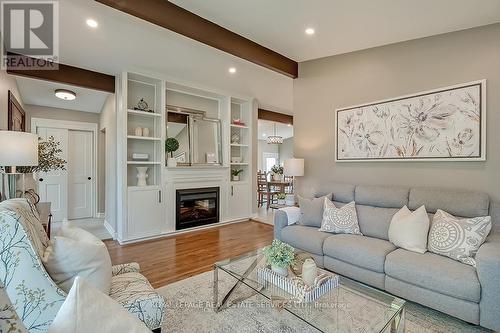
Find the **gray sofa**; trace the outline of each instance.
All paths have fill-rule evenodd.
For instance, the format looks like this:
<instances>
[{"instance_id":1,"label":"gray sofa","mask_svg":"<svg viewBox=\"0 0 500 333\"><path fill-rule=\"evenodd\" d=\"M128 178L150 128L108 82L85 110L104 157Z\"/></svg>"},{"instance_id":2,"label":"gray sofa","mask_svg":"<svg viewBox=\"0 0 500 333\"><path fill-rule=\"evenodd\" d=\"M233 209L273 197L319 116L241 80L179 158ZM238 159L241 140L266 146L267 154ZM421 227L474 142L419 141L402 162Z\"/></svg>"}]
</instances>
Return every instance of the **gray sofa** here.
<instances>
[{"instance_id":1,"label":"gray sofa","mask_svg":"<svg viewBox=\"0 0 500 333\"><path fill-rule=\"evenodd\" d=\"M438 209L442 209L456 216L471 217L491 215L493 220L493 230L500 225L500 209L491 205L488 194L476 192L435 188L421 188L369 186L341 184L334 184L331 190L335 203L338 207L355 200L362 235L335 234L320 232L318 228L295 224L288 226L286 213L278 210L275 215L274 228L274 237L313 255L318 265L340 274L386 291L397 296L425 305L461 319L500 332L500 234L492 232L476 254L477 269L449 258L431 253L420 254L396 248L388 239L388 230L392 216L406 204L412 211L424 204L431 216Z\"/></svg>"}]
</instances>

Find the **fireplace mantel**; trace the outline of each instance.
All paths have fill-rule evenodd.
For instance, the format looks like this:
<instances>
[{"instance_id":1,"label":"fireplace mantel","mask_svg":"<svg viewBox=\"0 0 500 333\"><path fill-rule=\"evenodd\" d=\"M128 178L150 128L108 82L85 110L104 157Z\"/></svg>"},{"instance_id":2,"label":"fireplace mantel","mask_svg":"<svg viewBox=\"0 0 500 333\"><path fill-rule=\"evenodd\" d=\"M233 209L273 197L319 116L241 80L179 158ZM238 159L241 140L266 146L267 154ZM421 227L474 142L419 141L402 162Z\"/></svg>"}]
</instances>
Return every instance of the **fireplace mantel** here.
<instances>
[{"instance_id":1,"label":"fireplace mantel","mask_svg":"<svg viewBox=\"0 0 500 333\"><path fill-rule=\"evenodd\" d=\"M179 167L175 168L164 168L164 178L166 181L164 185L165 191L167 218L167 228L166 232L175 232L176 231L176 194L177 190L181 190L199 188L205 188L216 187L220 188L219 209L220 215L218 223L230 222L227 218L227 212L229 177L228 168L224 167L220 167L216 168L212 167Z\"/></svg>"}]
</instances>

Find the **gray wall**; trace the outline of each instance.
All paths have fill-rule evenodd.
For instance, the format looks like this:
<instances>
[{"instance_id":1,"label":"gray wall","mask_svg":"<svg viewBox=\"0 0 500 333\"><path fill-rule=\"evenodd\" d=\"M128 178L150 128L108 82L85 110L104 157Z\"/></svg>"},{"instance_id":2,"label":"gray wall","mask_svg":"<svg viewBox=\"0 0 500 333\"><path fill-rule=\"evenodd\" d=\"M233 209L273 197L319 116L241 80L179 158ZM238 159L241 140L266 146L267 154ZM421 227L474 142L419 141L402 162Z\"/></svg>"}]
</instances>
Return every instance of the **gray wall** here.
<instances>
[{"instance_id":1,"label":"gray wall","mask_svg":"<svg viewBox=\"0 0 500 333\"><path fill-rule=\"evenodd\" d=\"M10 75L4 70L0 70L0 130L7 130L8 126L8 112L7 108L8 100L8 91L10 90L14 95L20 104L24 107L18 88L17 83L14 76Z\"/></svg>"},{"instance_id":2,"label":"gray wall","mask_svg":"<svg viewBox=\"0 0 500 333\"><path fill-rule=\"evenodd\" d=\"M109 226L115 231L117 230L116 213L117 215L117 130L116 95L112 94L107 97L100 114L100 124L99 128L101 133L105 136L105 158L104 156L105 173L104 180L105 178L104 192L100 192L105 194L105 219Z\"/></svg>"},{"instance_id":3,"label":"gray wall","mask_svg":"<svg viewBox=\"0 0 500 333\"><path fill-rule=\"evenodd\" d=\"M299 190L304 194L328 189L328 183L336 181L366 184L390 184L455 187L486 191L496 202L500 200L500 24L488 26L406 42L305 62L299 64L299 77L294 84L294 120L295 156L305 158L305 177L299 177ZM466 82L487 78L487 162L418 162L334 163L334 109Z\"/></svg>"}]
</instances>

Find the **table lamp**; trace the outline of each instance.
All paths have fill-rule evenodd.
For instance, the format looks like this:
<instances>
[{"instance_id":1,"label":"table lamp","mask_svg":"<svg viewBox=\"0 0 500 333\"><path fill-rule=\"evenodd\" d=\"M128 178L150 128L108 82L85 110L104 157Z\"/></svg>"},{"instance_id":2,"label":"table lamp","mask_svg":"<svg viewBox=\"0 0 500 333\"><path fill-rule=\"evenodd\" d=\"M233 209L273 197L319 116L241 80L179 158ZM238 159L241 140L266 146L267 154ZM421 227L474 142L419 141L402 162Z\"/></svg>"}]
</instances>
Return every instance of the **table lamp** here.
<instances>
[{"instance_id":1,"label":"table lamp","mask_svg":"<svg viewBox=\"0 0 500 333\"><path fill-rule=\"evenodd\" d=\"M16 176L18 173L16 169L17 166L38 166L38 135L24 132L2 130L0 133L0 166L4 168L4 174L8 175L9 193L9 198L16 198Z\"/></svg>"},{"instance_id":2,"label":"table lamp","mask_svg":"<svg viewBox=\"0 0 500 333\"><path fill-rule=\"evenodd\" d=\"M304 159L298 158L293 158L289 159L284 160L284 174L288 176L293 176L293 185L294 195L295 193L295 178L298 176L304 176Z\"/></svg>"}]
</instances>

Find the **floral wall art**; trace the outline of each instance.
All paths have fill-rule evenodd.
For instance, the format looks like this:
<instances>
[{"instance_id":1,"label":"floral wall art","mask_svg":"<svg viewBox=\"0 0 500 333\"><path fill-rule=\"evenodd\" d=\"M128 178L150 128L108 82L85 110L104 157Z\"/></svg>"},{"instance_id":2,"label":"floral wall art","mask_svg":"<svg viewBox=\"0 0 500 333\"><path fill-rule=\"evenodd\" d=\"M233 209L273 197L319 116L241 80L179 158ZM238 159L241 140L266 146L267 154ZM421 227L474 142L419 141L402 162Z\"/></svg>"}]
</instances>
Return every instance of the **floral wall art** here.
<instances>
[{"instance_id":1,"label":"floral wall art","mask_svg":"<svg viewBox=\"0 0 500 333\"><path fill-rule=\"evenodd\" d=\"M336 161L391 161L410 160L455 161L459 160L482 161L486 160L486 112L485 101L486 81L482 80L434 90L367 104L336 110Z\"/></svg>"}]
</instances>

